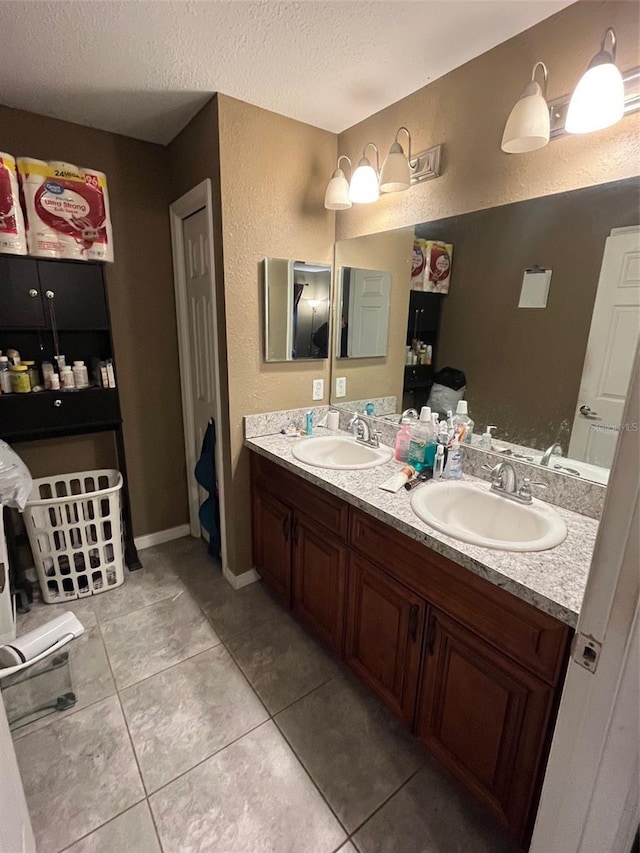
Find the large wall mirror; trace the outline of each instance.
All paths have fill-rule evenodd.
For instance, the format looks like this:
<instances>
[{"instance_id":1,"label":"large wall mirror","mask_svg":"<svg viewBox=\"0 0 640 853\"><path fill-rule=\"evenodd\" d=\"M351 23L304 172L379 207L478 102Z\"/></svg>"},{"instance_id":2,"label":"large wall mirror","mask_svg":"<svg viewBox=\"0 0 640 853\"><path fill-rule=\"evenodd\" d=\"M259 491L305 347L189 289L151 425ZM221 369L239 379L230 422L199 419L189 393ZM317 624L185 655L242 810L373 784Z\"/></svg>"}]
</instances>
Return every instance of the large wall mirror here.
<instances>
[{"instance_id":1,"label":"large wall mirror","mask_svg":"<svg viewBox=\"0 0 640 853\"><path fill-rule=\"evenodd\" d=\"M640 329L640 179L636 178L501 206L336 243L335 268L369 258L368 266L391 271L387 357L369 362L333 359L331 388L335 394L335 377L346 377L346 395L332 404L395 395L398 411L427 404L432 386L444 367L465 374L465 395L478 437L490 425L495 425L496 448L512 445L513 454L537 464L553 446L545 461L553 469L605 483L619 429L635 427L621 424L625 396ZM415 238L453 245L449 292L443 293L412 290L411 268ZM430 360L406 352L414 340L422 341L422 354L429 346Z\"/></svg>"},{"instance_id":2,"label":"large wall mirror","mask_svg":"<svg viewBox=\"0 0 640 853\"><path fill-rule=\"evenodd\" d=\"M265 359L269 362L278 362L328 358L330 341L329 330L331 306L331 266L281 258L265 258L264 265L265 328Z\"/></svg>"}]
</instances>

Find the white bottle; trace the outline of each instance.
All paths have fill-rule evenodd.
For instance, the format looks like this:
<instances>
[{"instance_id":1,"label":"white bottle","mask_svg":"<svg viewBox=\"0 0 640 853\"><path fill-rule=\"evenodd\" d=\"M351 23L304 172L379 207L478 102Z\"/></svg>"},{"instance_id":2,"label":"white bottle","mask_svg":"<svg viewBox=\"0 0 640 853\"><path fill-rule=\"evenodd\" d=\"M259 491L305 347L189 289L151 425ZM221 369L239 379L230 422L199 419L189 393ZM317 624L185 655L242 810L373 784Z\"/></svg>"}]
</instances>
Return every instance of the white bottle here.
<instances>
[{"instance_id":1,"label":"white bottle","mask_svg":"<svg viewBox=\"0 0 640 853\"><path fill-rule=\"evenodd\" d=\"M84 361L74 361L73 367L72 369L75 383L75 387L79 389L89 387L88 375L88 371Z\"/></svg>"},{"instance_id":2,"label":"white bottle","mask_svg":"<svg viewBox=\"0 0 640 853\"><path fill-rule=\"evenodd\" d=\"M460 479L462 475L462 453L458 439L454 439L449 449L447 460L443 475L447 479Z\"/></svg>"},{"instance_id":3,"label":"white bottle","mask_svg":"<svg viewBox=\"0 0 640 853\"><path fill-rule=\"evenodd\" d=\"M11 385L11 378L9 360L7 356L0 356L0 391L3 393L11 393L12 390Z\"/></svg>"},{"instance_id":4,"label":"white bottle","mask_svg":"<svg viewBox=\"0 0 640 853\"><path fill-rule=\"evenodd\" d=\"M496 429L496 425L489 425L486 429L485 433L482 434L481 439L480 445L482 449L491 451L492 447L492 435L491 430Z\"/></svg>"},{"instance_id":5,"label":"white bottle","mask_svg":"<svg viewBox=\"0 0 640 853\"><path fill-rule=\"evenodd\" d=\"M60 372L60 385L61 389L66 390L70 390L75 388L75 381L73 372L71 366L65 366Z\"/></svg>"},{"instance_id":6,"label":"white bottle","mask_svg":"<svg viewBox=\"0 0 640 853\"><path fill-rule=\"evenodd\" d=\"M456 414L453 419L453 425L456 436L461 443L471 444L474 426L474 422L468 415L468 405L466 400L460 400L457 404Z\"/></svg>"}]
</instances>

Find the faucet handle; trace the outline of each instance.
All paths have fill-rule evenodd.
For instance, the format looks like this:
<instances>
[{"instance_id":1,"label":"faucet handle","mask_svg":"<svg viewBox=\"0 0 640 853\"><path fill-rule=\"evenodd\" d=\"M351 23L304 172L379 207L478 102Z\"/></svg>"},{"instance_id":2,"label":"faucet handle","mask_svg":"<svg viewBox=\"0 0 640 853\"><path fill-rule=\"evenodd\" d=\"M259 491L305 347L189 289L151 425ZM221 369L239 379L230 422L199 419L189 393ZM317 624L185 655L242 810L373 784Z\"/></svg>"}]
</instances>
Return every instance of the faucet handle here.
<instances>
[{"instance_id":1,"label":"faucet handle","mask_svg":"<svg viewBox=\"0 0 640 853\"><path fill-rule=\"evenodd\" d=\"M518 492L521 497L530 498L532 495L531 487L547 488L549 485L543 482L538 482L532 481L529 477L525 477L522 482L522 484Z\"/></svg>"},{"instance_id":2,"label":"faucet handle","mask_svg":"<svg viewBox=\"0 0 640 853\"><path fill-rule=\"evenodd\" d=\"M486 463L481 466L481 470L486 470L490 472L491 477L490 478L493 485L499 485L501 481L501 463L496 464L495 466Z\"/></svg>"}]
</instances>

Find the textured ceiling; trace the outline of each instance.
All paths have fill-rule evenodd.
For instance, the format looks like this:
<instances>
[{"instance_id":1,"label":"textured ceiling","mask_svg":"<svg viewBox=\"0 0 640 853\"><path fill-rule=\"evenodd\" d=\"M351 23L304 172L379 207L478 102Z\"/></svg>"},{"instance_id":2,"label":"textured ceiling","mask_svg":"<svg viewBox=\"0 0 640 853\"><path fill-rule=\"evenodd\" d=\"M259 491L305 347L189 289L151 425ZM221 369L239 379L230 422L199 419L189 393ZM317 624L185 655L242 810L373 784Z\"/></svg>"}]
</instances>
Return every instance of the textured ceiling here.
<instances>
[{"instance_id":1,"label":"textured ceiling","mask_svg":"<svg viewBox=\"0 0 640 853\"><path fill-rule=\"evenodd\" d=\"M0 103L160 143L168 143L215 91L335 132L343 130L570 4L570 0L448 0L444 2L341 0L301 0L297 2L201 0L197 2L171 2L167 0L127 0L123 2L52 2L5 0L0 4Z\"/></svg>"}]
</instances>

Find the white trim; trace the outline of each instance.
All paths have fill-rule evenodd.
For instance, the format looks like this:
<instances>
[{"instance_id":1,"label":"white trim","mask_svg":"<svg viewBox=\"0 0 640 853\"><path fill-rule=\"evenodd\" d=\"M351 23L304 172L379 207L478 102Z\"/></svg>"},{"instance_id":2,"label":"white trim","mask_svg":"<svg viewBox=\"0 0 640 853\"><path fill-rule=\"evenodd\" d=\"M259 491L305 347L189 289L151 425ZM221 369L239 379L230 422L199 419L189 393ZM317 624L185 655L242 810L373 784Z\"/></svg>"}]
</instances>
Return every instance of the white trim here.
<instances>
[{"instance_id":1,"label":"white trim","mask_svg":"<svg viewBox=\"0 0 640 853\"><path fill-rule=\"evenodd\" d=\"M198 458L194 444L194 432L191 415L192 411L192 398L190 368L188 353L188 336L187 315L184 302L185 296L184 255L182 220L203 208L207 211L210 262L212 291L211 295L212 315L210 319L214 353L215 415L217 438L215 451L220 511L221 554L223 570L228 569L225 518L225 489L222 444L222 410L218 324L216 294L213 213L211 181L207 178L170 205L170 216L178 344L182 379L180 383L181 389L185 450L185 459ZM190 531L192 536L198 539L202 533L198 513L200 501L197 484L192 476L187 479L189 503Z\"/></svg>"},{"instance_id":2,"label":"white trim","mask_svg":"<svg viewBox=\"0 0 640 853\"><path fill-rule=\"evenodd\" d=\"M165 543L177 539L185 537L190 535L190 528L189 524L185 524L137 537L135 537L134 542L136 549L140 550Z\"/></svg>"},{"instance_id":3,"label":"white trim","mask_svg":"<svg viewBox=\"0 0 640 853\"><path fill-rule=\"evenodd\" d=\"M260 580L260 574L253 568L239 575L235 575L227 568L223 568L223 575L229 584L236 590L240 589L248 585Z\"/></svg>"}]
</instances>

